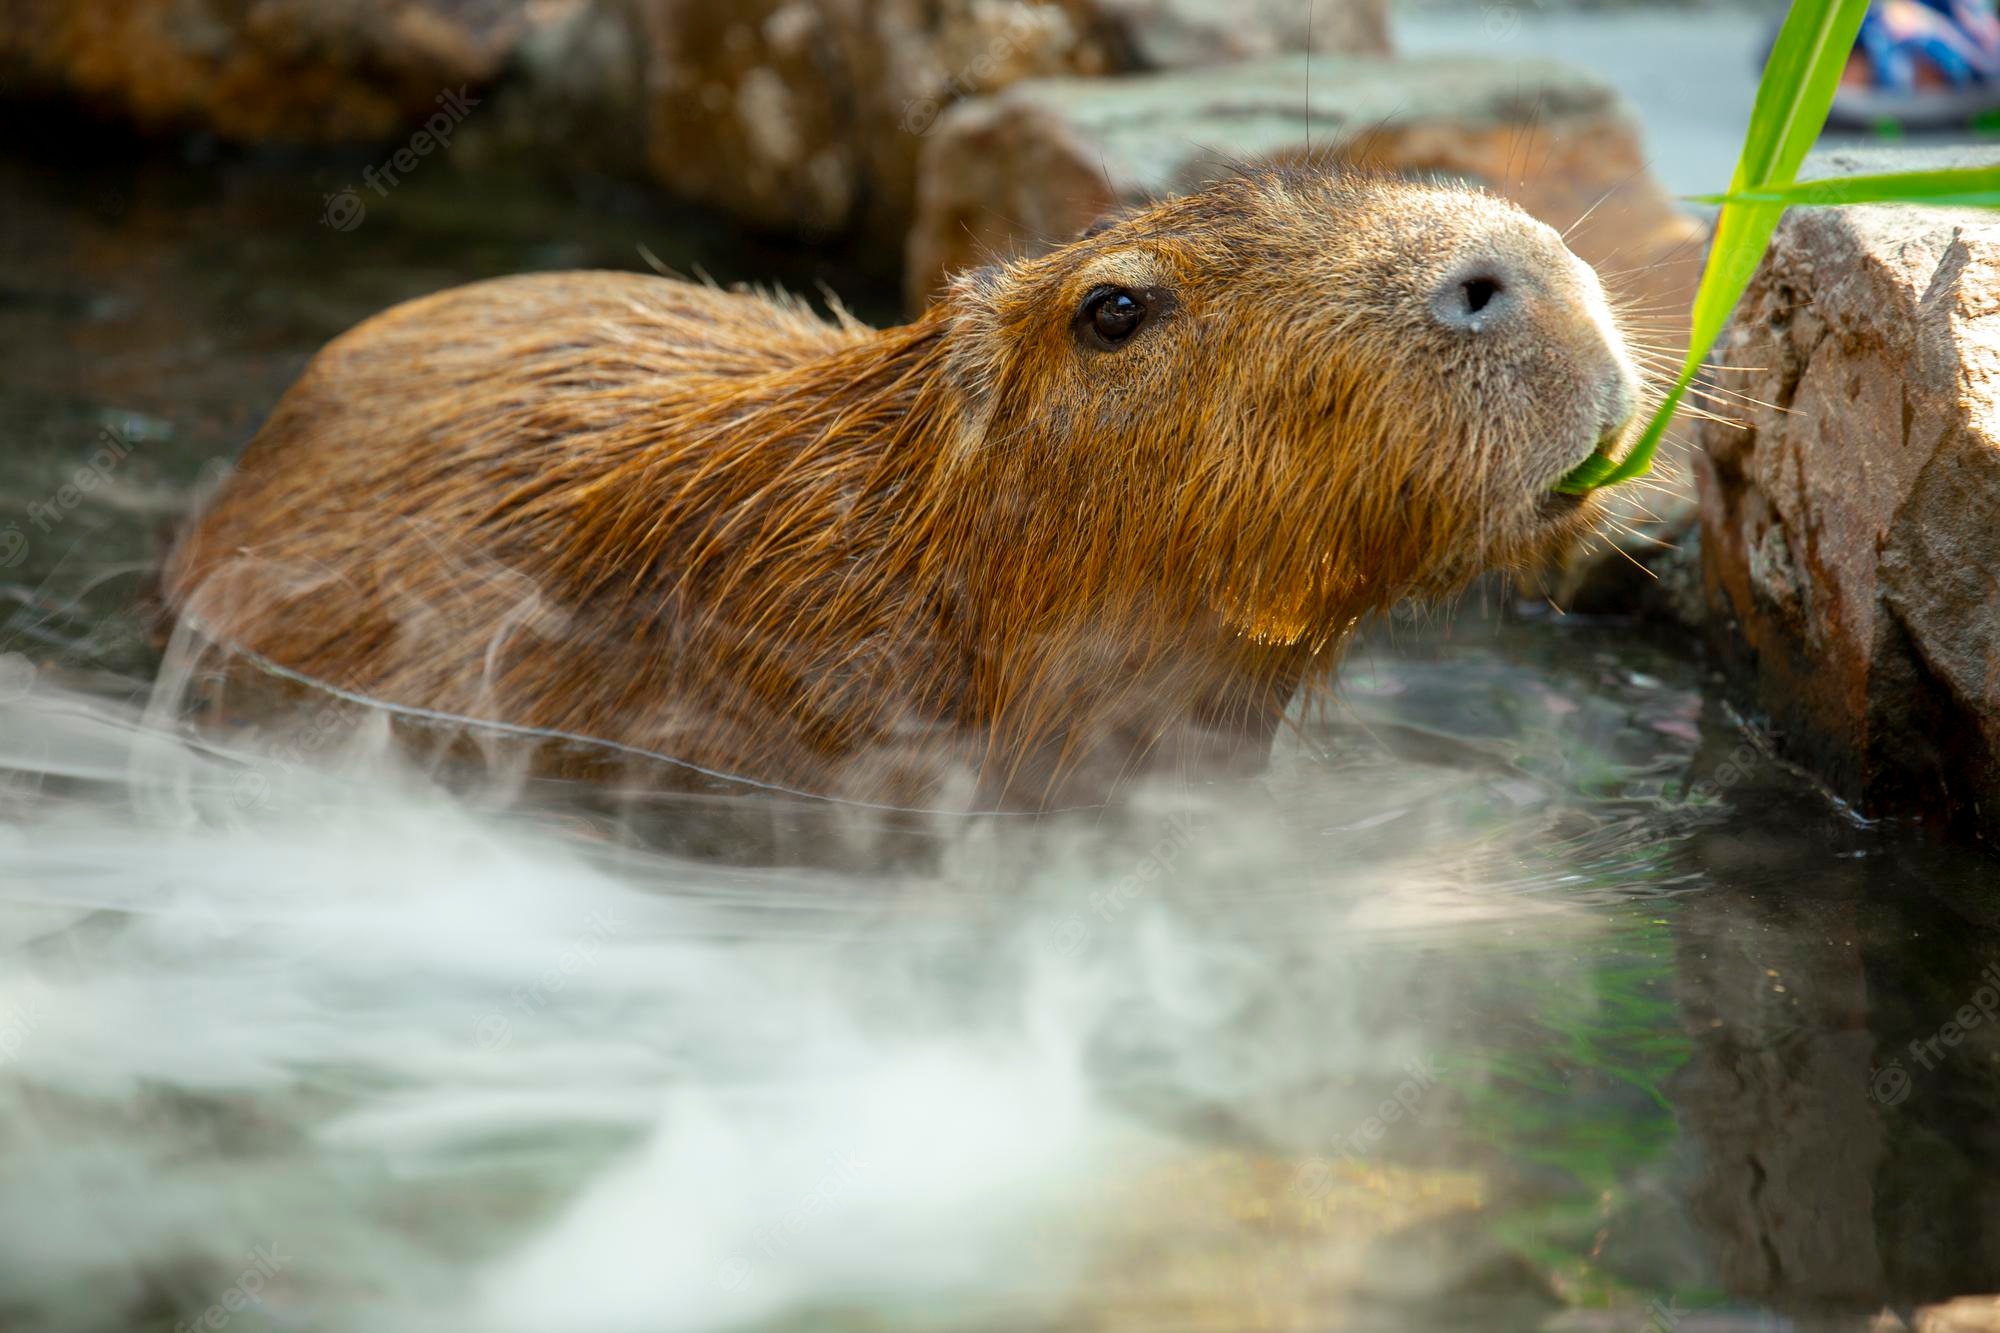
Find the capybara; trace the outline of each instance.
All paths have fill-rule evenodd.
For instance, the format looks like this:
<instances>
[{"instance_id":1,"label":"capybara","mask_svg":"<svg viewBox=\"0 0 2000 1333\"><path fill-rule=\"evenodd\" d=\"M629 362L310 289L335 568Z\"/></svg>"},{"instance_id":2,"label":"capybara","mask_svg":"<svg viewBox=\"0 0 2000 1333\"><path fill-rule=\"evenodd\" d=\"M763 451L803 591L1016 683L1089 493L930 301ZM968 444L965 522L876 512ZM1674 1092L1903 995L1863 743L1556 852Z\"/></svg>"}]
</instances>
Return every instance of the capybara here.
<instances>
[{"instance_id":1,"label":"capybara","mask_svg":"<svg viewBox=\"0 0 2000 1333\"><path fill-rule=\"evenodd\" d=\"M212 641L345 691L408 708L590 738L790 790L873 801L1036 808L1101 802L1121 781L1163 767L1255 769L1303 681L1329 669L1357 621L1404 598L1448 596L1484 569L1534 565L1588 527L1594 501L1553 492L1557 479L1632 422L1640 385L1597 277L1545 225L1478 191L1298 168L1268 168L1126 215L1047 255L963 274L916 323L881 331L786 300L631 273L554 273L477 283L398 306L333 341L289 391L168 561L166 591L183 620Z\"/></svg>"}]
</instances>

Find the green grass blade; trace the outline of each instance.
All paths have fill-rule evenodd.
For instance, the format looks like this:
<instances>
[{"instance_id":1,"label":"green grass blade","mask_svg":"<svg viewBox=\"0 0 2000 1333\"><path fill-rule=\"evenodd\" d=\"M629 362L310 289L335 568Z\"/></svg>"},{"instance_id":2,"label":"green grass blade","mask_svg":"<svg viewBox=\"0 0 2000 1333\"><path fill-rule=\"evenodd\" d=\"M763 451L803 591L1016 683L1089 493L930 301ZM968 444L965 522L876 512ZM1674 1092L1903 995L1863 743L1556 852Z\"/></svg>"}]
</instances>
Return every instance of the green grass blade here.
<instances>
[{"instance_id":1,"label":"green grass blade","mask_svg":"<svg viewBox=\"0 0 2000 1333\"><path fill-rule=\"evenodd\" d=\"M1792 184L1798 167L1820 133L1867 7L1867 0L1794 0L1760 80L1750 124L1729 192L1735 194ZM1646 474L1677 407L1715 343L1762 257L1785 205L1760 202L1725 204L1718 215L1707 262L1693 305L1689 350L1680 374L1638 441L1620 463L1597 454L1562 479L1556 489L1574 494Z\"/></svg>"},{"instance_id":2,"label":"green grass blade","mask_svg":"<svg viewBox=\"0 0 2000 1333\"><path fill-rule=\"evenodd\" d=\"M1822 129L1867 8L1866 0L1796 0L1790 9L1760 81L1745 145L1730 189L1791 182Z\"/></svg>"},{"instance_id":3,"label":"green grass blade","mask_svg":"<svg viewBox=\"0 0 2000 1333\"><path fill-rule=\"evenodd\" d=\"M1938 206L2000 207L2000 165L1993 166L1849 176L1787 185L1771 185L1727 194L1690 196L1691 201L1719 205L1744 204L1779 204L1789 206L1826 206L1881 203L1911 203Z\"/></svg>"}]
</instances>

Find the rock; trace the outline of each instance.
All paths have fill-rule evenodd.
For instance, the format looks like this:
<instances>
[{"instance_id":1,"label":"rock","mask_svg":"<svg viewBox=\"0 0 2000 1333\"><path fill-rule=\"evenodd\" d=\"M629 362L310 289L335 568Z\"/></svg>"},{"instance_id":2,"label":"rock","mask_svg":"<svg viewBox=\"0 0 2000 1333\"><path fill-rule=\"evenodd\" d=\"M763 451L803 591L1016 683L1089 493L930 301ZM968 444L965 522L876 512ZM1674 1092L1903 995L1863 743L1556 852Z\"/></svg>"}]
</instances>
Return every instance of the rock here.
<instances>
[{"instance_id":1,"label":"rock","mask_svg":"<svg viewBox=\"0 0 2000 1333\"><path fill-rule=\"evenodd\" d=\"M725 6L691 0L634 0L644 28L648 70L650 159L657 177L678 192L768 228L822 234L857 232L899 240L910 223L918 151L944 111L961 98L995 92L1023 79L1051 75L1088 76L1212 62L1302 46L1304 6L1289 0L913 0L739 0ZM1383 0L1319 0L1313 35L1315 50L1387 50Z\"/></svg>"},{"instance_id":2,"label":"rock","mask_svg":"<svg viewBox=\"0 0 2000 1333\"><path fill-rule=\"evenodd\" d=\"M1989 213L1905 208L1803 209L1788 213L1739 308L1719 356L1729 387L1745 396L1742 430L1703 422L1696 471L1701 503L1704 582L1713 640L1739 688L1774 725L1788 752L1869 813L1905 812L1992 838L2000 827L2000 585L2000 332L2000 220ZM1815 157L1808 175L1950 164L1949 156L1871 153Z\"/></svg>"},{"instance_id":3,"label":"rock","mask_svg":"<svg viewBox=\"0 0 2000 1333\"><path fill-rule=\"evenodd\" d=\"M11 92L77 98L153 132L201 131L239 142L335 143L393 140L416 130L443 91L506 85L510 97L474 133L485 145L553 152L561 163L645 169L678 193L768 229L817 235L859 234L900 243L911 221L918 150L946 107L1038 75L1090 76L1187 67L1302 50L1375 55L1387 52L1386 0L1074 0L470 0L102 0L0 0L0 84Z\"/></svg>"},{"instance_id":4,"label":"rock","mask_svg":"<svg viewBox=\"0 0 2000 1333\"><path fill-rule=\"evenodd\" d=\"M1695 631L1705 623L1706 609L1701 580L1700 529L1690 474L1689 451L1683 443L1663 443L1648 484L1622 486L1605 497L1611 516L1558 567L1545 573L1532 590L1569 614L1637 617Z\"/></svg>"},{"instance_id":5,"label":"rock","mask_svg":"<svg viewBox=\"0 0 2000 1333\"><path fill-rule=\"evenodd\" d=\"M1908 1248L1881 1193L1892 1182L1908 1190L1909 1167L1897 1159L1883 1115L1887 1105L1911 1094L1902 1068L1878 1074L1895 1056L1869 1027L1871 986L1881 977L1858 927L1814 929L1820 922L1847 921L1877 872L1873 865L1850 860L1815 880L1809 904L1762 894L1719 891L1700 918L1673 923L1674 982L1689 1052L1667 1087L1688 1146L1689 1173L1675 1185L1675 1197L1713 1255L1713 1283L1733 1299L1758 1306L1859 1310L1878 1307L1893 1294L1891 1279ZM1797 865L1790 847L1762 830L1717 831L1689 843L1694 862L1719 885L1778 882ZM1745 741L1725 756L1717 744L1704 759L1721 761L1698 780L1705 795L1759 784L1757 751Z\"/></svg>"},{"instance_id":6,"label":"rock","mask_svg":"<svg viewBox=\"0 0 2000 1333\"><path fill-rule=\"evenodd\" d=\"M1314 58L1293 56L1209 70L1111 80L1041 79L952 107L923 146L917 215L906 253L906 290L914 307L938 290L945 274L988 258L1047 250L1118 208L1200 187L1251 160L1313 160L1480 182L1571 235L1572 247L1595 264L1617 259L1611 286L1667 344L1677 335L1699 268L1700 223L1678 211L1647 173L1639 133L1615 93L1583 76L1546 62L1498 65L1460 58L1393 60Z\"/></svg>"},{"instance_id":7,"label":"rock","mask_svg":"<svg viewBox=\"0 0 2000 1333\"><path fill-rule=\"evenodd\" d=\"M1684 1308L1670 1298L1661 1298L1644 1307L1616 1307L1606 1310L1566 1311L1544 1322L1537 1333L1770 1333L1797 1328L1794 1324L1774 1322L1770 1315L1754 1312L1700 1311ZM1866 1333L1889 1333L1872 1327Z\"/></svg>"},{"instance_id":8,"label":"rock","mask_svg":"<svg viewBox=\"0 0 2000 1333\"><path fill-rule=\"evenodd\" d=\"M2000 1296L1969 1296L1921 1308L1914 1314L1913 1333L2000 1333Z\"/></svg>"},{"instance_id":9,"label":"rock","mask_svg":"<svg viewBox=\"0 0 2000 1333\"><path fill-rule=\"evenodd\" d=\"M528 29L583 6L581 0L350 0L333 6L314 0L129 0L0 0L0 81L12 91L68 95L156 131L201 130L236 141L310 143L375 140L407 135L436 109L441 92L483 86L499 76Z\"/></svg>"},{"instance_id":10,"label":"rock","mask_svg":"<svg viewBox=\"0 0 2000 1333\"><path fill-rule=\"evenodd\" d=\"M1049 71L1095 74L1111 69L1111 53L1070 4L919 4L912 0L755 0L729 5L641 0L647 55L649 157L656 176L678 193L725 210L765 228L829 235L906 214L917 145L952 98Z\"/></svg>"},{"instance_id":11,"label":"rock","mask_svg":"<svg viewBox=\"0 0 2000 1333\"><path fill-rule=\"evenodd\" d=\"M1327 1329L1534 1328L1559 1302L1544 1271L1496 1237L1485 1207L1489 1182L1475 1175L1353 1160L1299 1159L1182 1147L1146 1171L1113 1181L1093 1195L1094 1227L1072 1307L1047 1325L1106 1333L1173 1328L1311 1333Z\"/></svg>"},{"instance_id":12,"label":"rock","mask_svg":"<svg viewBox=\"0 0 2000 1333\"><path fill-rule=\"evenodd\" d=\"M1386 55L1390 52L1386 5L1375 0L1341 0L1335 3L1294 0L1096 0L1096 9L1119 36L1134 70L1167 70L1261 58L1293 51L1319 54Z\"/></svg>"},{"instance_id":13,"label":"rock","mask_svg":"<svg viewBox=\"0 0 2000 1333\"><path fill-rule=\"evenodd\" d=\"M463 158L475 170L488 158L552 163L567 171L590 170L625 179L641 179L648 173L644 129L647 113L645 54L630 0L570 0L556 5L537 4L529 11L536 16L516 44L505 83L490 100L490 109L472 121Z\"/></svg>"}]
</instances>

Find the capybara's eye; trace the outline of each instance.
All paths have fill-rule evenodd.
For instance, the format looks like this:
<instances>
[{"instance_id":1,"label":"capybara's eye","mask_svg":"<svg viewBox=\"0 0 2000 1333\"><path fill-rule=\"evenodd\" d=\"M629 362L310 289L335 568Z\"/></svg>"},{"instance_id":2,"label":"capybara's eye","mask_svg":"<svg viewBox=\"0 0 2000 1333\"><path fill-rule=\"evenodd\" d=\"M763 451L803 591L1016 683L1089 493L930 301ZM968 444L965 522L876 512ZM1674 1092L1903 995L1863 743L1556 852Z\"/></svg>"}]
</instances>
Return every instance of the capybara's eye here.
<instances>
[{"instance_id":1,"label":"capybara's eye","mask_svg":"<svg viewBox=\"0 0 2000 1333\"><path fill-rule=\"evenodd\" d=\"M1114 349L1128 341L1144 323L1149 311L1149 304L1143 296L1121 288L1105 287L1093 291L1086 299L1081 310L1079 322L1091 342L1104 349Z\"/></svg>"}]
</instances>

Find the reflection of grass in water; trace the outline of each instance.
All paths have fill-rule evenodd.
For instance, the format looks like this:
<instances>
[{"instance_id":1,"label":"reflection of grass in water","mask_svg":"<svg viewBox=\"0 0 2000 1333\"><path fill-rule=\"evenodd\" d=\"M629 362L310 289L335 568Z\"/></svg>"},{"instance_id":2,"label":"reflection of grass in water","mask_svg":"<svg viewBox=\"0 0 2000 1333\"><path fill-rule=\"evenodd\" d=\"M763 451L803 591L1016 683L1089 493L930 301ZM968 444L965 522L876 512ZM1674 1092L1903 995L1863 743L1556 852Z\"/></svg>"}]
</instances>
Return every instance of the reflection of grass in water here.
<instances>
[{"instance_id":1,"label":"reflection of grass in water","mask_svg":"<svg viewBox=\"0 0 2000 1333\"><path fill-rule=\"evenodd\" d=\"M1690 756L1666 734L1646 727L1642 718L1670 700L1650 689L1629 697L1597 688L1575 688L1568 712L1523 728L1520 766L1560 791L1569 815L1544 830L1556 834L1517 848L1514 870L1523 888L1544 888L1570 906L1595 905L1596 928L1578 941L1574 965L1496 969L1482 989L1481 1027L1451 1063L1465 1070L1465 1124L1473 1142L1484 1144L1500 1167L1490 1224L1495 1235L1550 1275L1572 1304L1628 1306L1668 1295L1683 1308L1717 1303L1720 1292L1666 1288L1683 1274L1651 1273L1620 1239L1644 1236L1642 1211L1652 1203L1634 1183L1678 1141L1679 1127L1664 1085L1693 1053L1674 992L1673 894L1704 879L1686 860L1685 834L1714 812L1688 808L1682 792Z\"/></svg>"},{"instance_id":2,"label":"reflection of grass in water","mask_svg":"<svg viewBox=\"0 0 2000 1333\"><path fill-rule=\"evenodd\" d=\"M1467 1110L1472 1132L1506 1162L1530 1164L1554 1177L1532 1197L1498 1214L1494 1229L1505 1241L1553 1274L1575 1304L1606 1304L1631 1291L1627 1283L1598 1263L1597 1250L1607 1227L1631 1202L1626 1183L1638 1168L1660 1156L1678 1137L1674 1109L1662 1086L1692 1053L1672 994L1673 954L1666 918L1678 905L1654 902L1613 922L1608 937L1590 946L1593 957L1582 972L1526 980L1500 1012L1516 1013L1517 1032L1505 1050L1470 1051L1460 1059L1485 1076L1468 1081ZM1690 1302L1696 1293L1676 1293Z\"/></svg>"}]
</instances>

